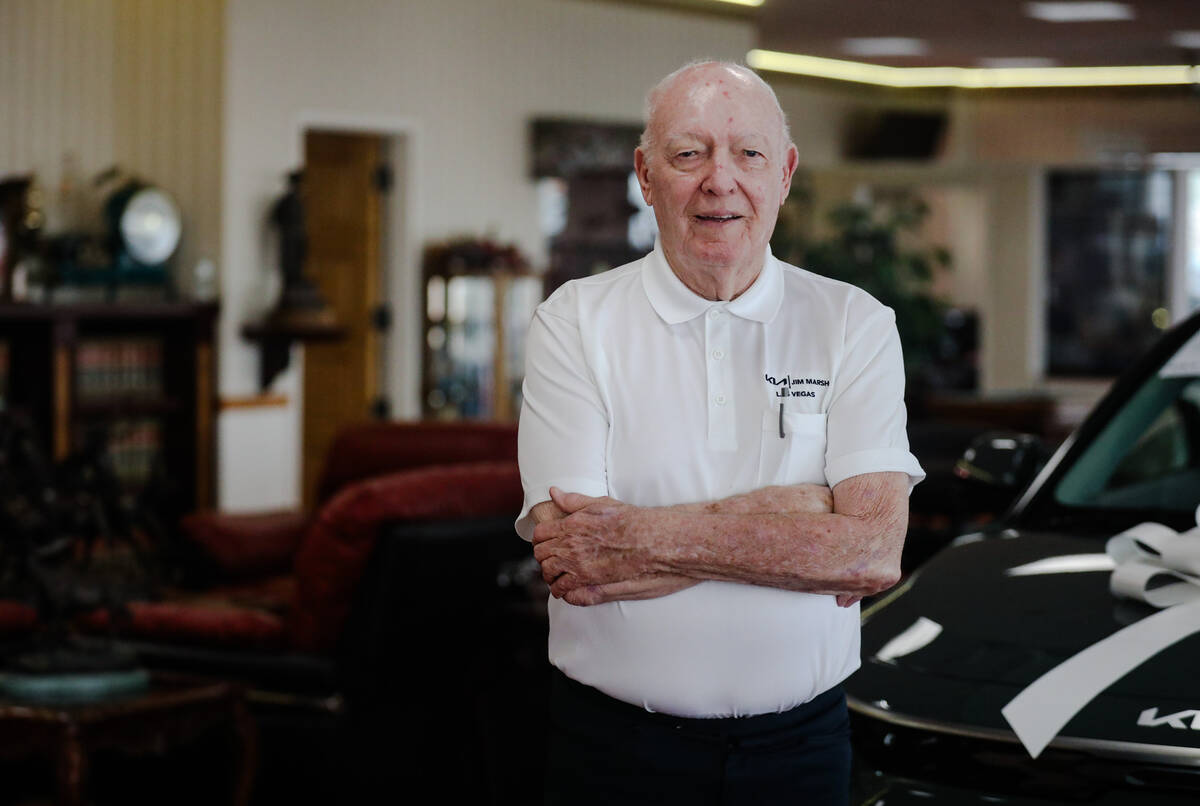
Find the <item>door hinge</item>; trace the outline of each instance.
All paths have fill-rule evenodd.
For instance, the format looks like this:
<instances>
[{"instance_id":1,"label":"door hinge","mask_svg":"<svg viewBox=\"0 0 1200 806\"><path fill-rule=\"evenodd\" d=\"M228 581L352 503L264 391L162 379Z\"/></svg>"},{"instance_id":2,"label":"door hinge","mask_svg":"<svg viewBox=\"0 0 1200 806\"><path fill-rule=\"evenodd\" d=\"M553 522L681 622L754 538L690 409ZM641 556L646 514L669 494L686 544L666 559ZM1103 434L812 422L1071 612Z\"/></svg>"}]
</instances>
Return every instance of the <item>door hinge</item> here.
<instances>
[{"instance_id":1,"label":"door hinge","mask_svg":"<svg viewBox=\"0 0 1200 806\"><path fill-rule=\"evenodd\" d=\"M381 420L386 420L391 418L391 408L390 401L386 396L380 395L375 398L371 405L371 415L374 419Z\"/></svg>"},{"instance_id":2,"label":"door hinge","mask_svg":"<svg viewBox=\"0 0 1200 806\"><path fill-rule=\"evenodd\" d=\"M380 303L374 307L371 313L370 319L372 327L376 330L381 332L385 332L389 330L392 324L392 313L390 307L387 303Z\"/></svg>"},{"instance_id":3,"label":"door hinge","mask_svg":"<svg viewBox=\"0 0 1200 806\"><path fill-rule=\"evenodd\" d=\"M374 169L372 180L373 184L377 191L383 193L387 193L392 189L394 182L394 172L392 166L388 163L381 163Z\"/></svg>"}]
</instances>

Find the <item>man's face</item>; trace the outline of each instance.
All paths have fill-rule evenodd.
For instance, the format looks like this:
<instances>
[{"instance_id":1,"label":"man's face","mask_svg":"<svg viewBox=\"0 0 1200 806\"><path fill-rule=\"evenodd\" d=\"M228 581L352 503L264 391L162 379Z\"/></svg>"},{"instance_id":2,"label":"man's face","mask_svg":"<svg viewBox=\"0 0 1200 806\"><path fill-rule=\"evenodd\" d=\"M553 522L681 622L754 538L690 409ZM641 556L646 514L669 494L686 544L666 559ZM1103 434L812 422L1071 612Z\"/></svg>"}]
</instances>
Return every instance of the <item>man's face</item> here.
<instances>
[{"instance_id":1,"label":"man's face","mask_svg":"<svg viewBox=\"0 0 1200 806\"><path fill-rule=\"evenodd\" d=\"M797 160L796 149L783 141L782 123L770 97L762 88L724 67L700 67L678 78L661 98L651 134L650 153L635 152L635 166L644 198L654 208L661 244L673 268L687 277L717 276L731 272L748 285L761 269L762 256L772 234L780 207L786 197Z\"/></svg>"}]
</instances>

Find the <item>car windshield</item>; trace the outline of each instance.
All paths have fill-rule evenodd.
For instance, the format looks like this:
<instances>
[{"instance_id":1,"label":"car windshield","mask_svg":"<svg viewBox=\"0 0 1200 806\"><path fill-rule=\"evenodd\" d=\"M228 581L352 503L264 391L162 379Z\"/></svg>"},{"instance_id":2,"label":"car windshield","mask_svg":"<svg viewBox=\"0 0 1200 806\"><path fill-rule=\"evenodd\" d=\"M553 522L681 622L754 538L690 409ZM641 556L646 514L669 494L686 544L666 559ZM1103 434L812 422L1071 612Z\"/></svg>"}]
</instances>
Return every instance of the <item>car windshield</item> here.
<instances>
[{"instance_id":1,"label":"car windshield","mask_svg":"<svg viewBox=\"0 0 1200 806\"><path fill-rule=\"evenodd\" d=\"M1131 396L1058 482L1053 496L1062 505L1103 509L1150 509L1192 513L1200 503L1200 332L1190 340Z\"/></svg>"}]
</instances>

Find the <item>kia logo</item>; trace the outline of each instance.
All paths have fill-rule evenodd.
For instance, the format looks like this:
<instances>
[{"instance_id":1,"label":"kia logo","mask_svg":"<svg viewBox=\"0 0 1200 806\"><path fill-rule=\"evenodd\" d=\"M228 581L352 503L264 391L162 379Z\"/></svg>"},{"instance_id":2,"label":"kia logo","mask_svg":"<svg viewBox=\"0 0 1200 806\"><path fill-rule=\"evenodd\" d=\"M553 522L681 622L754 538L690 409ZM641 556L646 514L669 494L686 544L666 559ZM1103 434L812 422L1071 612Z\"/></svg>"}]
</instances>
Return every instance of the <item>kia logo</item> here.
<instances>
[{"instance_id":1,"label":"kia logo","mask_svg":"<svg viewBox=\"0 0 1200 806\"><path fill-rule=\"evenodd\" d=\"M1155 727L1166 725L1176 729L1188 729L1200 731L1200 710L1186 710L1161 716L1157 714L1158 708L1150 708L1141 712L1137 721L1137 726L1148 727Z\"/></svg>"}]
</instances>

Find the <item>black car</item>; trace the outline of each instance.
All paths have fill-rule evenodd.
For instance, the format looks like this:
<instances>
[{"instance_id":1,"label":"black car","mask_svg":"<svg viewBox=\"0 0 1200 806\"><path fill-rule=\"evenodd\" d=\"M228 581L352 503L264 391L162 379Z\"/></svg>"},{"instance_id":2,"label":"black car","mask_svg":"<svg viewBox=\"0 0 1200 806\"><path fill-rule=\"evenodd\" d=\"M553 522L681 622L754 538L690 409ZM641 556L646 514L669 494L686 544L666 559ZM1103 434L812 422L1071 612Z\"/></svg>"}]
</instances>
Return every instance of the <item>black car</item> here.
<instances>
[{"instance_id":1,"label":"black car","mask_svg":"<svg viewBox=\"0 0 1200 806\"><path fill-rule=\"evenodd\" d=\"M1001 709L1048 672L1119 631L1165 611L1109 591L1114 561L1105 553L1107 539L1140 523L1154 522L1181 532L1195 527L1200 498L1200 317L1198 313L1170 331L1139 363L1121 377L1074 434L1054 454L993 529L959 538L863 612L863 667L846 682L854 729L856 804L1139 804L1200 804L1200 608L1175 613L1196 613L1195 625L1157 651L1137 640L1124 659L1132 669L1078 709L1036 758L1022 744ZM995 435L968 452L963 466L997 478L1027 459L1028 439ZM1080 695L1067 682L1057 693L1065 701ZM1044 700L1047 713L1063 702Z\"/></svg>"}]
</instances>

